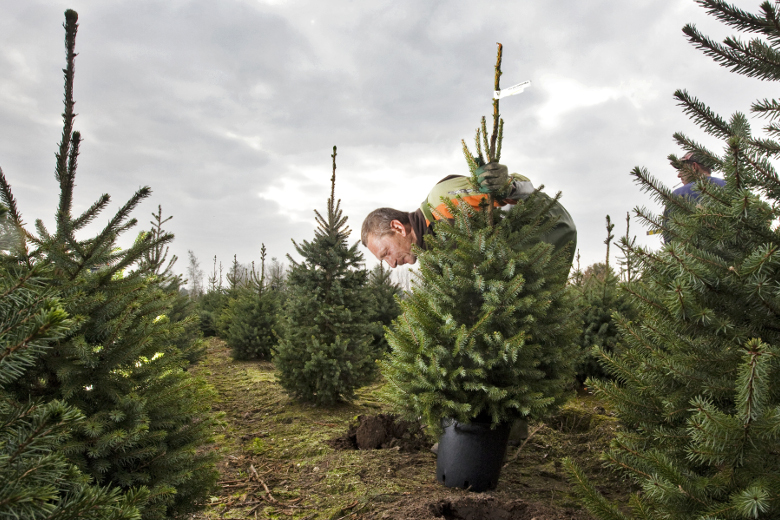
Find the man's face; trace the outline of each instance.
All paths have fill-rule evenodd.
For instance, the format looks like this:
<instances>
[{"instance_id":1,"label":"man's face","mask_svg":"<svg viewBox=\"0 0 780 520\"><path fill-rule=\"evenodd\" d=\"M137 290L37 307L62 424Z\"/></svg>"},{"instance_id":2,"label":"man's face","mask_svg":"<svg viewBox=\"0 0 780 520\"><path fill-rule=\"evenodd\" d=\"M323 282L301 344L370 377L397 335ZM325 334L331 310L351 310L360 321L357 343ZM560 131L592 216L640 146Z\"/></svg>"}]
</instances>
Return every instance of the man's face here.
<instances>
[{"instance_id":1,"label":"man's face","mask_svg":"<svg viewBox=\"0 0 780 520\"><path fill-rule=\"evenodd\" d=\"M379 261L384 261L392 268L401 265L416 263L416 256L412 254L411 249L414 238L412 233L405 228L399 221L393 220L391 226L391 233L378 237L369 234L367 241L367 247Z\"/></svg>"}]
</instances>

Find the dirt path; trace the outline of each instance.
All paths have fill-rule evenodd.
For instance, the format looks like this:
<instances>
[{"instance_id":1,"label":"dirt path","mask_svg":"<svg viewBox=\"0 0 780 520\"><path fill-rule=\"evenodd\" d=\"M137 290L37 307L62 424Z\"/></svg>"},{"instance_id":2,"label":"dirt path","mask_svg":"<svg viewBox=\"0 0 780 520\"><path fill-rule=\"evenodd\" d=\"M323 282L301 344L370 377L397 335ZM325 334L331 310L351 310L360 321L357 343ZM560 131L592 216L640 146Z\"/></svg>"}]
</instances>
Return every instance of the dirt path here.
<instances>
[{"instance_id":1,"label":"dirt path","mask_svg":"<svg viewBox=\"0 0 780 520\"><path fill-rule=\"evenodd\" d=\"M290 399L275 381L272 364L268 362L234 362L224 342L212 338L206 359L192 371L207 378L220 395L214 408L223 414L223 423L216 433L216 449L221 449L224 455L219 465L221 490L206 510L192 517L196 519L235 518L302 519L508 519L590 519L573 498L558 459L565 455L573 456L603 485L599 488L609 495L621 495L624 485L611 479L595 462L598 450L605 445L617 425L613 418L589 410L591 403L578 399L547 425L531 425L533 435L519 453L511 447L496 491L478 494L446 488L436 483L434 455L428 449L409 453L394 449L372 450L335 450L327 442L343 435L359 416L391 412L378 398L379 385L361 389L355 402L332 408L320 408L298 403Z\"/></svg>"}]
</instances>

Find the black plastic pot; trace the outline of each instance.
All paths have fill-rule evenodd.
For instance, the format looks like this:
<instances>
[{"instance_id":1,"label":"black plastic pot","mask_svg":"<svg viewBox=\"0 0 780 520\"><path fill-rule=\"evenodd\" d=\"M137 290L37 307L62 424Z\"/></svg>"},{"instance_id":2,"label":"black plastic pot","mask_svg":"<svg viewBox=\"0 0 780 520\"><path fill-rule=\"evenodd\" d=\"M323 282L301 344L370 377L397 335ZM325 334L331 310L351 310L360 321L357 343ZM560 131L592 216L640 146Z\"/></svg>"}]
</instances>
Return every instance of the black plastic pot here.
<instances>
[{"instance_id":1,"label":"black plastic pot","mask_svg":"<svg viewBox=\"0 0 780 520\"><path fill-rule=\"evenodd\" d=\"M512 423L498 425L495 429L490 429L490 422L459 423L450 419L443 419L442 424L444 431L439 440L437 459L437 480L445 486L463 488L478 492L489 490L496 487L504 459Z\"/></svg>"}]
</instances>

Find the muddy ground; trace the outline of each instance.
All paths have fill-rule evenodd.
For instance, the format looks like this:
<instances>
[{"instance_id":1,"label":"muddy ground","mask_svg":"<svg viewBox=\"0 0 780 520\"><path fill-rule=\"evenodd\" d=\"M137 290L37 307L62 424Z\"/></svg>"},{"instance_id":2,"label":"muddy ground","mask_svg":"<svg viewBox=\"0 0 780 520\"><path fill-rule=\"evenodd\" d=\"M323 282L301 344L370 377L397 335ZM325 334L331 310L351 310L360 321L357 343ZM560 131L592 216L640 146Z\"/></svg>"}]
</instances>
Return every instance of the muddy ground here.
<instances>
[{"instance_id":1,"label":"muddy ground","mask_svg":"<svg viewBox=\"0 0 780 520\"><path fill-rule=\"evenodd\" d=\"M388 416L392 411L378 399L379 384L361 389L355 402L330 408L300 404L289 398L275 380L271 362L237 362L230 359L229 350L221 340L211 339L207 357L192 371L207 378L219 393L213 408L223 415L212 449L220 450L223 456L218 466L221 476L219 492L195 519L244 519L339 520L352 519L537 520L590 519L574 496L559 460L565 456L573 457L608 498L626 497L628 485L601 467L597 459L619 424L589 396L576 397L555 417L544 423L529 425L529 439L519 447L510 447L497 489L483 494L443 487L435 481L435 456L428 448L435 442L413 425L398 427L396 436L380 432L382 425L395 424ZM364 442L377 444L385 449L351 449L362 425Z\"/></svg>"}]
</instances>

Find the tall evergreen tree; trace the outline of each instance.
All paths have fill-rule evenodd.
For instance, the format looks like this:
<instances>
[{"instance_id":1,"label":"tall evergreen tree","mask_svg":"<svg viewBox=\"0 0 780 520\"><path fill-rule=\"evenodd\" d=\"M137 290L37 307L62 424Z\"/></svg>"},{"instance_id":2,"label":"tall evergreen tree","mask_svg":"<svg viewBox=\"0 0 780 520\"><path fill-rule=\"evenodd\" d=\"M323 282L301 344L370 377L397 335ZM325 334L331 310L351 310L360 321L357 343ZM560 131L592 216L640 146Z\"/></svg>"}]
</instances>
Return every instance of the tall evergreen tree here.
<instances>
[{"instance_id":1,"label":"tall evergreen tree","mask_svg":"<svg viewBox=\"0 0 780 520\"><path fill-rule=\"evenodd\" d=\"M173 303L169 294L161 290L150 270L140 268L148 251L173 239L168 233L153 239L149 233L125 251L116 247L117 238L137 223L128 214L151 193L149 187L142 188L110 219L103 230L91 238L77 238L109 203L109 195L104 195L80 215L73 215L75 176L81 136L73 130L74 113L73 88L77 13L68 9L65 14L66 50L64 126L54 173L60 188L59 206L56 213L56 229L50 233L40 219L36 221L36 234L26 230L5 176L0 174L0 196L14 225L23 230L25 241L17 255L20 266L45 268L53 274L49 283L76 324L29 368L26 375L5 387L19 402L31 397L43 403L61 401L83 413L84 420L71 426L71 438L59 447L69 460L100 485L116 488L127 494L142 485L149 489L148 499L142 506L143 518L166 518L198 509L216 482L215 455L198 450L210 440L214 422L209 416L210 387L183 371L187 363L173 342L184 330L167 317Z\"/></svg>"},{"instance_id":2,"label":"tall evergreen tree","mask_svg":"<svg viewBox=\"0 0 780 520\"><path fill-rule=\"evenodd\" d=\"M347 243L350 232L340 206L340 200L335 200L336 149L334 145L330 198L327 204L327 217L315 210L317 225L314 241L293 242L303 261L299 263L288 257L292 265L287 278L288 296L284 311L283 334L274 359L279 381L288 392L299 399L325 405L352 398L355 389L370 382L375 374L375 352L372 346L369 317L366 312L368 297L366 290L367 272L362 266L363 258L356 243L349 247Z\"/></svg>"},{"instance_id":3,"label":"tall evergreen tree","mask_svg":"<svg viewBox=\"0 0 780 520\"><path fill-rule=\"evenodd\" d=\"M704 179L697 182L698 199L676 198L644 169L636 168L632 175L667 208L665 219L641 208L636 211L654 227L662 228L671 239L659 252L635 246L632 251L643 275L629 286L642 312L635 323L618 317L625 348L614 354L599 351L606 369L616 381L593 381L590 386L616 410L626 429L619 432L604 460L634 480L643 492L632 495L627 508L620 508L600 495L570 460L566 462L589 509L599 518L686 519L780 519L780 240L777 220L780 215L780 180L772 163L780 152L777 99L753 103L753 114L770 119L765 138L753 137L747 116L737 112L727 121L685 91L674 94L686 113L707 133L724 141L724 151L720 156L681 134L674 134L682 148L702 154L710 167L723 173L726 183L722 188ZM760 35L745 42L730 37L719 45L689 25L683 28L691 43L734 72L769 80L780 80L780 14L775 3L764 2L756 15L715 0L698 0L700 5L722 22L741 31Z\"/></svg>"},{"instance_id":4,"label":"tall evergreen tree","mask_svg":"<svg viewBox=\"0 0 780 520\"><path fill-rule=\"evenodd\" d=\"M493 196L479 211L461 199L457 203L443 199L453 219L436 221L435 236L426 236L426 251L418 251L420 275L409 296L401 302L402 313L386 336L392 351L382 370L389 383L388 398L409 418L421 417L434 430L439 430L442 418L452 418L464 423L487 419L495 425L519 418L539 418L563 401L567 389L573 390L578 320L572 293L566 285L571 260L566 248L554 252L552 245L541 241L541 236L557 223L548 213L557 200L537 191L507 211L493 207ZM500 160L503 121L499 122L498 103L495 99L493 132L489 142L484 117L476 135L476 157L463 145L474 188L480 190L476 170L485 163L483 148L488 162ZM500 74L501 44L496 69L496 91Z\"/></svg>"}]
</instances>

